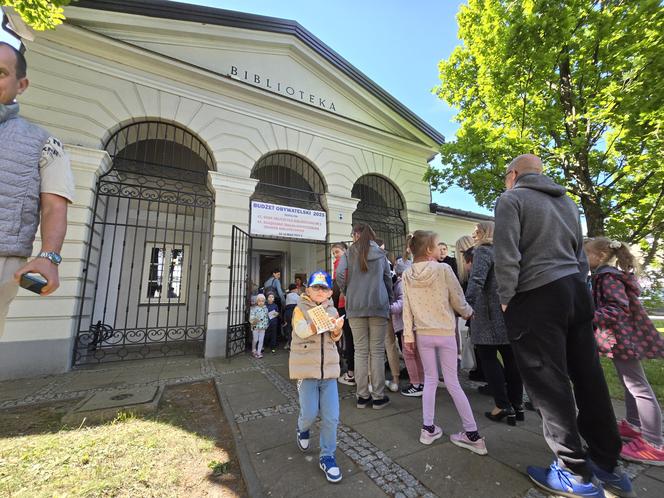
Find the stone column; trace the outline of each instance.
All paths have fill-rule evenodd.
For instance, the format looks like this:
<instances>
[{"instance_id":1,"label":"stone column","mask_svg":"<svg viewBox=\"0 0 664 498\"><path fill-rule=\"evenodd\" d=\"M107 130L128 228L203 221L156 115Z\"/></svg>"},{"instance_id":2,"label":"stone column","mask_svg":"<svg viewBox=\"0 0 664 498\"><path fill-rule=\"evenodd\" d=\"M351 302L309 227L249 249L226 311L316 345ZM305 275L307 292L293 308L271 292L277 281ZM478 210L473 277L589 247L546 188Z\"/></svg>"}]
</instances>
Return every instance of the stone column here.
<instances>
[{"instance_id":1,"label":"stone column","mask_svg":"<svg viewBox=\"0 0 664 498\"><path fill-rule=\"evenodd\" d=\"M236 225L247 233L249 229L250 198L256 187L258 180L250 178L231 176L216 172L209 172L209 181L212 188L215 192L215 207L213 231L208 317L208 326L205 353L205 357L224 357L226 353L226 333L228 317L232 226Z\"/></svg>"},{"instance_id":2,"label":"stone column","mask_svg":"<svg viewBox=\"0 0 664 498\"><path fill-rule=\"evenodd\" d=\"M66 149L70 157L76 188L74 202L68 208L68 229L61 253L63 260L59 269L60 287L52 296L42 297L22 289L10 307L4 336L0 340L0 379L18 378L65 372L70 369L75 338L77 332L80 301L85 276L84 272L95 200L97 177L111 167L111 161L107 151L67 145ZM38 231L34 246L35 255L39 250L41 242Z\"/></svg>"},{"instance_id":3,"label":"stone column","mask_svg":"<svg viewBox=\"0 0 664 498\"><path fill-rule=\"evenodd\" d=\"M431 230L435 231L437 226L437 215L433 213L407 210L409 232L411 233L417 230Z\"/></svg>"},{"instance_id":4,"label":"stone column","mask_svg":"<svg viewBox=\"0 0 664 498\"><path fill-rule=\"evenodd\" d=\"M352 220L352 213L356 210L359 199L329 193L325 194L328 217L328 241L332 243L340 241L347 241L351 240Z\"/></svg>"}]
</instances>

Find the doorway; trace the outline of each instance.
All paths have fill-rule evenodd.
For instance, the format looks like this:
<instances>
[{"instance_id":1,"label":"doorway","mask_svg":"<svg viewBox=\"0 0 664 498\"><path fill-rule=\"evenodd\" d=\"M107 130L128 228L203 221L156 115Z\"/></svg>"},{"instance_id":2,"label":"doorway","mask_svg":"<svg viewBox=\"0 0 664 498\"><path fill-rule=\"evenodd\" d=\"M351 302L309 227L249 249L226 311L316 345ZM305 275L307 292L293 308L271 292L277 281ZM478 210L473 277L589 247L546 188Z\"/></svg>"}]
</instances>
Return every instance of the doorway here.
<instances>
[{"instance_id":1,"label":"doorway","mask_svg":"<svg viewBox=\"0 0 664 498\"><path fill-rule=\"evenodd\" d=\"M282 274L282 278L284 273L284 255L281 253L271 254L273 253L265 253L257 252L258 260L258 273L259 277L257 283L260 288L270 278L275 270L279 270ZM283 277L282 280L282 290L284 286Z\"/></svg>"}]
</instances>

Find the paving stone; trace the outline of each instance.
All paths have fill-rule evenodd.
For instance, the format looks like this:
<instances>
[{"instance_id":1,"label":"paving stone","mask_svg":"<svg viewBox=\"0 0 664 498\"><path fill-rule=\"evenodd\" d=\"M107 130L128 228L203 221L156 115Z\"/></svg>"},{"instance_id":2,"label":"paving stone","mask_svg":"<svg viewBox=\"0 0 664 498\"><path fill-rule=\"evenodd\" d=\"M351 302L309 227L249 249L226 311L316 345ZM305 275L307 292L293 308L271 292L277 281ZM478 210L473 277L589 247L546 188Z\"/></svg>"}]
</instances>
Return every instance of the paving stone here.
<instances>
[{"instance_id":1,"label":"paving stone","mask_svg":"<svg viewBox=\"0 0 664 498\"><path fill-rule=\"evenodd\" d=\"M380 419L379 423L371 421L353 425L355 429L375 445L385 450L376 454L377 458L383 458L387 455L394 458L412 453L421 449L423 446L419 441L419 425L416 425L408 415L404 414L396 414Z\"/></svg>"},{"instance_id":2,"label":"paving stone","mask_svg":"<svg viewBox=\"0 0 664 498\"><path fill-rule=\"evenodd\" d=\"M340 421L345 424L352 426L356 424L368 422L376 422L381 419L395 414L395 411L388 411L389 407L379 410L375 410L371 408L358 409L354 397L353 399L343 400L340 403Z\"/></svg>"},{"instance_id":3,"label":"paving stone","mask_svg":"<svg viewBox=\"0 0 664 498\"><path fill-rule=\"evenodd\" d=\"M547 467L553 460L554 456L541 433L536 434L526 429L494 423L493 425L483 430L482 434L485 438L489 453L488 457L509 466L520 473L524 473L527 466L532 465Z\"/></svg>"},{"instance_id":4,"label":"paving stone","mask_svg":"<svg viewBox=\"0 0 664 498\"><path fill-rule=\"evenodd\" d=\"M287 403L287 399L283 395L278 392L273 390L274 391L260 392L256 392L239 395L227 399L234 413L241 413L252 409L269 408L278 405Z\"/></svg>"},{"instance_id":5,"label":"paving stone","mask_svg":"<svg viewBox=\"0 0 664 498\"><path fill-rule=\"evenodd\" d=\"M298 495L304 497L326 498L341 497L376 498L384 498L385 494L374 482L365 475L361 473L355 474L344 473L344 476L341 482L333 484L327 483L305 494ZM318 470L319 475L324 478L322 471Z\"/></svg>"},{"instance_id":6,"label":"paving stone","mask_svg":"<svg viewBox=\"0 0 664 498\"><path fill-rule=\"evenodd\" d=\"M144 414L156 412L163 389L157 386L145 388L132 388L120 390L97 392L82 401L63 417L63 422L70 425L80 424L85 419L92 422L99 422L114 419L119 412L128 412Z\"/></svg>"},{"instance_id":7,"label":"paving stone","mask_svg":"<svg viewBox=\"0 0 664 498\"><path fill-rule=\"evenodd\" d=\"M256 392L274 391L274 385L267 379L263 376L259 377L252 377L251 382L242 382L227 384L222 381L220 385L221 388L230 399L236 396Z\"/></svg>"},{"instance_id":8,"label":"paving stone","mask_svg":"<svg viewBox=\"0 0 664 498\"><path fill-rule=\"evenodd\" d=\"M448 442L443 444L435 444L423 450L407 456L396 459L397 463L408 470L426 487L441 496L485 497L490 496L522 496L531 487L531 483L525 476L513 471L509 467L486 456L480 456L455 446Z\"/></svg>"},{"instance_id":9,"label":"paving stone","mask_svg":"<svg viewBox=\"0 0 664 498\"><path fill-rule=\"evenodd\" d=\"M232 372L220 375L220 383L222 388L234 384L249 385L255 382L260 382L265 380L265 376L258 370L252 370L248 371Z\"/></svg>"},{"instance_id":10,"label":"paving stone","mask_svg":"<svg viewBox=\"0 0 664 498\"><path fill-rule=\"evenodd\" d=\"M303 454L294 443L287 444L256 453L250 453L254 469L260 478L266 495L278 497L287 496L315 496L314 489L330 486L318 465L318 452L313 450ZM357 466L342 454L337 456L337 461L348 478L354 473L358 472Z\"/></svg>"},{"instance_id":11,"label":"paving stone","mask_svg":"<svg viewBox=\"0 0 664 498\"><path fill-rule=\"evenodd\" d=\"M633 482L633 487L639 498L661 498L664 494L664 482L661 481L644 474L637 477Z\"/></svg>"},{"instance_id":12,"label":"paving stone","mask_svg":"<svg viewBox=\"0 0 664 498\"><path fill-rule=\"evenodd\" d=\"M645 474L654 479L664 482L664 467L662 467L648 466L645 470Z\"/></svg>"},{"instance_id":13,"label":"paving stone","mask_svg":"<svg viewBox=\"0 0 664 498\"><path fill-rule=\"evenodd\" d=\"M254 421L242 423L238 425L248 450L253 453L289 443L296 447L296 437L297 415L286 415L284 416L275 416L267 418L261 418ZM317 441L318 435L316 431L312 431L312 448Z\"/></svg>"},{"instance_id":14,"label":"paving stone","mask_svg":"<svg viewBox=\"0 0 664 498\"><path fill-rule=\"evenodd\" d=\"M0 401L6 401L25 398L31 396L46 387L54 381L53 377L39 377L39 378L15 380L0 382Z\"/></svg>"}]
</instances>

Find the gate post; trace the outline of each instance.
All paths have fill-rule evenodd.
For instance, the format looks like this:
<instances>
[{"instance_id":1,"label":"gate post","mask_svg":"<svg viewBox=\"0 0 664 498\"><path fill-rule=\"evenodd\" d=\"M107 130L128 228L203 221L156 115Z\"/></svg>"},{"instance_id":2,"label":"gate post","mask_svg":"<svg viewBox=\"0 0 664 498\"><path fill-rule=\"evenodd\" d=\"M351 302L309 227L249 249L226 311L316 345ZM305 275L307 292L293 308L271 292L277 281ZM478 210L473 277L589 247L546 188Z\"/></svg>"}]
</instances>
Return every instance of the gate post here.
<instances>
[{"instance_id":1,"label":"gate post","mask_svg":"<svg viewBox=\"0 0 664 498\"><path fill-rule=\"evenodd\" d=\"M211 171L208 173L210 186L215 191L215 209L214 213L208 313L208 318L205 351L205 357L225 357L226 351L230 277L231 250L231 237L233 224L248 233L249 229L250 198L259 180L246 177L236 177L217 172Z\"/></svg>"},{"instance_id":2,"label":"gate post","mask_svg":"<svg viewBox=\"0 0 664 498\"><path fill-rule=\"evenodd\" d=\"M52 296L40 297L22 289L10 307L4 336L0 340L0 378L5 379L59 373L69 370L77 327L79 307L85 276L83 272L86 262L88 244L95 201L96 179L111 167L111 161L107 151L67 145L66 150L70 157L76 188L74 202L69 206L67 232L62 251L63 261L59 268L60 287ZM38 231L33 250L38 251L41 244Z\"/></svg>"}]
</instances>

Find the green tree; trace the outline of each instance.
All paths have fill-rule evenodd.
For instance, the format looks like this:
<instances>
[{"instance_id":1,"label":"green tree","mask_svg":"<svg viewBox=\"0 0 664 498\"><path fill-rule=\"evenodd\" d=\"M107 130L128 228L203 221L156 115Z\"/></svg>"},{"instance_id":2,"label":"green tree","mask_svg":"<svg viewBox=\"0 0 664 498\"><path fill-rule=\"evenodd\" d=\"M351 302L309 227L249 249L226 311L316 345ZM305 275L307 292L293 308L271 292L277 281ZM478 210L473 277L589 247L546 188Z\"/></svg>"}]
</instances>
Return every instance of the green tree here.
<instances>
[{"instance_id":1,"label":"green tree","mask_svg":"<svg viewBox=\"0 0 664 498\"><path fill-rule=\"evenodd\" d=\"M434 89L439 97L458 110L456 120L461 124L455 139L441 146L443 169L430 168L426 177L441 192L454 183L473 193L479 203L489 208L503 189L504 167L517 154L530 152L542 156L549 175L565 186L580 204L591 236L606 234L644 248L647 264L661 264L664 223L664 78L664 13L659 0L469 0L457 14L460 44L439 66L441 84Z\"/></svg>"},{"instance_id":2,"label":"green tree","mask_svg":"<svg viewBox=\"0 0 664 498\"><path fill-rule=\"evenodd\" d=\"M12 7L19 13L21 17L29 26L38 31L53 29L65 20L63 7L69 4L71 0L0 0L0 5L4 5Z\"/></svg>"}]
</instances>

